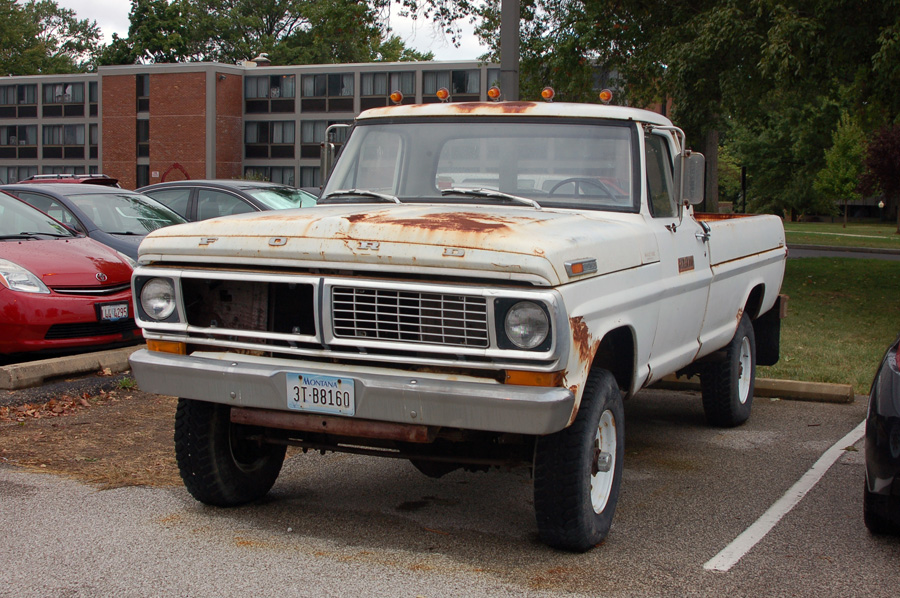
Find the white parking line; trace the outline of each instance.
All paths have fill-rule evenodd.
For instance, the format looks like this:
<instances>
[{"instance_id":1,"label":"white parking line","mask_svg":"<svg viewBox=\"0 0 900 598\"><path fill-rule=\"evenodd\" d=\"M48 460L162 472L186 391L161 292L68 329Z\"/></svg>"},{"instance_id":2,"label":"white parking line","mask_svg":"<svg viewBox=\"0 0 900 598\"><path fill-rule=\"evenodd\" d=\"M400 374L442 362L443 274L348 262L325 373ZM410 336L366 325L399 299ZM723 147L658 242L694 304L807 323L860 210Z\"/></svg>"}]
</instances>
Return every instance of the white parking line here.
<instances>
[{"instance_id":1,"label":"white parking line","mask_svg":"<svg viewBox=\"0 0 900 598\"><path fill-rule=\"evenodd\" d=\"M853 430L827 450L805 474L777 501L755 522L717 555L704 564L704 570L728 571L764 537L818 482L843 453L845 448L854 444L863 437L865 430L865 420Z\"/></svg>"}]
</instances>

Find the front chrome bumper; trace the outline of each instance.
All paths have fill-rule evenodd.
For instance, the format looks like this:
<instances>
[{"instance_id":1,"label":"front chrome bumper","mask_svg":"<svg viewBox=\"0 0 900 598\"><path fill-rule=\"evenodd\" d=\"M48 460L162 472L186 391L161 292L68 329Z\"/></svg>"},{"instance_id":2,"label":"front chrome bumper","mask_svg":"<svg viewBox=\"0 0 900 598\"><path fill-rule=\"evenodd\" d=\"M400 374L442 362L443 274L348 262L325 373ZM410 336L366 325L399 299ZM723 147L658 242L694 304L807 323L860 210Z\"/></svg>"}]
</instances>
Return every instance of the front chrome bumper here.
<instances>
[{"instance_id":1,"label":"front chrome bumper","mask_svg":"<svg viewBox=\"0 0 900 598\"><path fill-rule=\"evenodd\" d=\"M369 420L498 432L543 435L559 431L568 425L575 403L574 394L567 388L505 385L477 380L462 380L455 376L421 375L400 370L378 370L374 368L357 368L301 361L267 360L235 354L177 355L141 349L131 355L130 362L136 380L142 391L243 407L287 411L287 374L299 372L316 375L349 377L355 380L356 410L354 418Z\"/></svg>"}]
</instances>

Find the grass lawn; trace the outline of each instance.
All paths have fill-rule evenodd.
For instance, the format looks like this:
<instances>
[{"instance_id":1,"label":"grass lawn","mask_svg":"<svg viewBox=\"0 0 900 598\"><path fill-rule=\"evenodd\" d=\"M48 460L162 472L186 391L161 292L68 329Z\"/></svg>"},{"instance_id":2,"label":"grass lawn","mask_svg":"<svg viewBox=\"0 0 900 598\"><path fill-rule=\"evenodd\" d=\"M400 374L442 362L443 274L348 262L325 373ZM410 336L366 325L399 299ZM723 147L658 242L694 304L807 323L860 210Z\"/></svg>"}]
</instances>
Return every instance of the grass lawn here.
<instances>
[{"instance_id":1,"label":"grass lawn","mask_svg":"<svg viewBox=\"0 0 900 598\"><path fill-rule=\"evenodd\" d=\"M781 342L781 359L775 366L758 368L758 377L852 384L858 394L866 394L884 351L900 331L900 262L863 259L802 258L788 260L782 292L789 295L787 318L782 321Z\"/></svg>"},{"instance_id":2,"label":"grass lawn","mask_svg":"<svg viewBox=\"0 0 900 598\"><path fill-rule=\"evenodd\" d=\"M845 229L842 222L788 222L784 223L788 246L809 245L824 245L846 247L887 248L900 250L900 234L896 233L897 229L896 224L876 222L859 223L850 221Z\"/></svg>"}]
</instances>

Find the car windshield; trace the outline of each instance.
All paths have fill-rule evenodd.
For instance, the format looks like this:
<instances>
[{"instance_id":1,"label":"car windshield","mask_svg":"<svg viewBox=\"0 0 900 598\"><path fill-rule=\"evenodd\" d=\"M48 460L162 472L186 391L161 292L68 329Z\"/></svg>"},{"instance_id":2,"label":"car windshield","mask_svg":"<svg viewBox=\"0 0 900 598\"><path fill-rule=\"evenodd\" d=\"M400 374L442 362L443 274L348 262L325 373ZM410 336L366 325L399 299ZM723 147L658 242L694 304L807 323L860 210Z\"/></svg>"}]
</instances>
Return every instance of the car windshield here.
<instances>
[{"instance_id":1,"label":"car windshield","mask_svg":"<svg viewBox=\"0 0 900 598\"><path fill-rule=\"evenodd\" d=\"M6 194L0 192L0 239L21 239L49 237L61 237L70 238L77 235L59 222L33 207Z\"/></svg>"},{"instance_id":2,"label":"car windshield","mask_svg":"<svg viewBox=\"0 0 900 598\"><path fill-rule=\"evenodd\" d=\"M525 205L519 198L534 200L541 206L599 210L638 211L635 179L636 129L633 124L608 121L537 122L533 119L473 117L469 119L393 121L389 124L361 121L347 141L335 170L321 196L347 201L340 191L363 190L395 197L402 201L495 202L504 201ZM516 197L503 197L497 193L476 193L475 190L489 190ZM359 196L352 201L373 201L372 197Z\"/></svg>"},{"instance_id":3,"label":"car windshield","mask_svg":"<svg viewBox=\"0 0 900 598\"><path fill-rule=\"evenodd\" d=\"M110 234L144 235L154 230L167 226L186 222L181 216L153 199L142 194L123 191L119 193L88 193L68 196L70 201L80 208L99 229Z\"/></svg>"},{"instance_id":4,"label":"car windshield","mask_svg":"<svg viewBox=\"0 0 900 598\"><path fill-rule=\"evenodd\" d=\"M317 202L317 198L313 195L303 190L285 186L287 187L271 187L251 189L245 191L263 204L270 210L284 209L315 206Z\"/></svg>"}]
</instances>

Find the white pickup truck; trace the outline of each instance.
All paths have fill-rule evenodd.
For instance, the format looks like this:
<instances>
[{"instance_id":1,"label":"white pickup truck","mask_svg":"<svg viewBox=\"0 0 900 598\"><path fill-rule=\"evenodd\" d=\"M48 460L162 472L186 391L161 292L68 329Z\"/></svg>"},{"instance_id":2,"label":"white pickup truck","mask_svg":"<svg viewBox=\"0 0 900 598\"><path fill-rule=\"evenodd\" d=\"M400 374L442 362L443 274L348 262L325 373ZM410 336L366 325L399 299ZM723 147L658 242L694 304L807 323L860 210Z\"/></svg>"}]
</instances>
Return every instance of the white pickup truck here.
<instances>
[{"instance_id":1,"label":"white pickup truck","mask_svg":"<svg viewBox=\"0 0 900 598\"><path fill-rule=\"evenodd\" d=\"M780 324L779 292L787 256L783 228L776 216L697 215L691 205L702 199L703 157L685 150L683 133L660 114L632 108L558 103L500 102L397 106L366 111L357 118L317 207L234 216L160 229L143 241L132 287L147 346L130 359L141 389L180 397L175 424L176 456L184 482L196 500L228 507L263 497L277 479L288 446L407 459L426 475L520 464L532 467L537 528L543 541L562 550L585 551L603 540L609 531L623 474L624 400L671 373L700 374L704 411L712 425L734 426L750 417L756 365L777 362Z\"/></svg>"}]
</instances>

